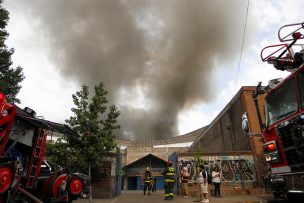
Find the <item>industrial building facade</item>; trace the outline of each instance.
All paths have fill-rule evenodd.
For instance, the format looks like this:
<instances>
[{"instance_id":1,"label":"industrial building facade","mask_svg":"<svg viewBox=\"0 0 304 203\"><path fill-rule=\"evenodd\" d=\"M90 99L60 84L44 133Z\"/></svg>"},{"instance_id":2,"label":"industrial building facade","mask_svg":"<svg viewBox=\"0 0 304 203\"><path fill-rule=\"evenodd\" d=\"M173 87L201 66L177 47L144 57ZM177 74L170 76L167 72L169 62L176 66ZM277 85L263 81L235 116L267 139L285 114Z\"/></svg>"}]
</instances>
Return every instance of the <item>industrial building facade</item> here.
<instances>
[{"instance_id":1,"label":"industrial building facade","mask_svg":"<svg viewBox=\"0 0 304 203\"><path fill-rule=\"evenodd\" d=\"M207 167L211 170L214 165L219 165L222 169L225 175L223 182L226 182L230 185L242 183L249 187L256 187L263 186L263 176L266 172L267 166L263 152L263 139L259 136L247 136L242 129L242 115L246 113L248 120L251 135L260 135L260 127L255 105L252 95L255 91L255 87L249 86L241 88L238 92L213 121L209 125L187 134L166 139L160 140L131 141L123 140L117 140L118 144L122 146L120 155L121 157L121 169L119 174L112 174L122 179L118 183L122 190L142 190L142 177L147 166L149 166L152 172L157 179L157 185L158 189L163 189L163 178L160 170L165 166L167 160L170 159L174 160L174 165L178 175L180 167L186 164L193 171L195 170L194 157L196 153L201 151L201 157ZM258 104L261 110L261 116L264 109L263 103L264 95L258 96ZM178 183L175 188L178 192ZM263 122L266 119L262 117ZM181 144L179 147L175 144Z\"/></svg>"},{"instance_id":2,"label":"industrial building facade","mask_svg":"<svg viewBox=\"0 0 304 203\"><path fill-rule=\"evenodd\" d=\"M238 92L219 114L211 123L207 129L198 137L190 147L190 151L194 152L203 147L204 152L232 152L249 151L253 155L255 167L255 172L257 177L256 181L256 185L263 186L263 176L266 172L267 166L263 152L263 138L262 140L258 116L254 100L252 96L256 87L246 86L241 88ZM250 130L252 136L248 136L242 129L242 115L246 113ZM260 109L262 117L262 121L265 121L263 100L266 95L260 95L257 99Z\"/></svg>"},{"instance_id":3,"label":"industrial building facade","mask_svg":"<svg viewBox=\"0 0 304 203\"><path fill-rule=\"evenodd\" d=\"M149 167L151 171L153 176L157 178L157 189L160 190L164 189L162 170L166 165L168 158L173 154L177 152L186 152L191 144L206 128L205 127L181 136L180 136L159 140L148 140L134 141L118 140L119 144L125 148L121 150L122 160L122 190L141 190L143 186L143 177L146 167Z\"/></svg>"}]
</instances>

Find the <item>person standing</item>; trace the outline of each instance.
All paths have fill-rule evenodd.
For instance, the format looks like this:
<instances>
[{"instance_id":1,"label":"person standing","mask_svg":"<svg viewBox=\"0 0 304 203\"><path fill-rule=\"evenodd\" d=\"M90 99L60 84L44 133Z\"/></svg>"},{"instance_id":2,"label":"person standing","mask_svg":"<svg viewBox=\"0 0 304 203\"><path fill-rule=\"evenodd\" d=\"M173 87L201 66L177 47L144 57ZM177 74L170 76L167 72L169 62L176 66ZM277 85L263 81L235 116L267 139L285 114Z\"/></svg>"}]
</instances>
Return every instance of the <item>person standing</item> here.
<instances>
[{"instance_id":1,"label":"person standing","mask_svg":"<svg viewBox=\"0 0 304 203\"><path fill-rule=\"evenodd\" d=\"M152 188L152 192L156 192L156 190L157 178L155 177L153 177L153 183Z\"/></svg>"},{"instance_id":2,"label":"person standing","mask_svg":"<svg viewBox=\"0 0 304 203\"><path fill-rule=\"evenodd\" d=\"M189 175L188 171L186 167L183 167L181 170L181 193L184 197L188 197L189 194L188 189L188 183Z\"/></svg>"},{"instance_id":3,"label":"person standing","mask_svg":"<svg viewBox=\"0 0 304 203\"><path fill-rule=\"evenodd\" d=\"M216 196L221 197L220 189L221 179L221 173L218 167L214 167L216 168L212 171L212 181L214 185L215 194L215 198Z\"/></svg>"},{"instance_id":4,"label":"person standing","mask_svg":"<svg viewBox=\"0 0 304 203\"><path fill-rule=\"evenodd\" d=\"M203 193L203 197L204 199L200 202L203 203L209 203L208 196L208 175L206 170L205 169L204 165L200 165L199 181L201 192L202 195Z\"/></svg>"},{"instance_id":5,"label":"person standing","mask_svg":"<svg viewBox=\"0 0 304 203\"><path fill-rule=\"evenodd\" d=\"M162 173L165 177L164 181L165 189L165 200L173 200L173 191L175 179L175 170L173 166L173 164L171 160L169 160L165 169L163 169Z\"/></svg>"},{"instance_id":6,"label":"person standing","mask_svg":"<svg viewBox=\"0 0 304 203\"><path fill-rule=\"evenodd\" d=\"M144 194L145 196L147 189L148 191L148 195L151 195L151 188L152 178L152 174L149 167L146 167L146 170L144 174Z\"/></svg>"}]
</instances>

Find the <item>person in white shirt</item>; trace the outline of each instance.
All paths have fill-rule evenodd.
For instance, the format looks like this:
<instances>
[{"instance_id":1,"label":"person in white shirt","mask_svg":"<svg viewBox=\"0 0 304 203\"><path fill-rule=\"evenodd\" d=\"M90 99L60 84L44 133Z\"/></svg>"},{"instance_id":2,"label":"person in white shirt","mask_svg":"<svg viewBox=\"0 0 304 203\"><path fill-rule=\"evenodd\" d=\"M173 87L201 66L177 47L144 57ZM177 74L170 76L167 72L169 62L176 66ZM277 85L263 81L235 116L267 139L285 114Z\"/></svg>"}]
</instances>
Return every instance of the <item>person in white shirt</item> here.
<instances>
[{"instance_id":1,"label":"person in white shirt","mask_svg":"<svg viewBox=\"0 0 304 203\"><path fill-rule=\"evenodd\" d=\"M203 193L203 197L204 199L200 202L203 203L209 203L208 196L208 175L205 169L204 165L200 165L199 181L201 192L202 195Z\"/></svg>"},{"instance_id":2,"label":"person in white shirt","mask_svg":"<svg viewBox=\"0 0 304 203\"><path fill-rule=\"evenodd\" d=\"M215 193L215 198L216 196L221 197L220 191L221 177L221 173L218 167L214 167L216 168L212 171L212 181L214 185Z\"/></svg>"}]
</instances>

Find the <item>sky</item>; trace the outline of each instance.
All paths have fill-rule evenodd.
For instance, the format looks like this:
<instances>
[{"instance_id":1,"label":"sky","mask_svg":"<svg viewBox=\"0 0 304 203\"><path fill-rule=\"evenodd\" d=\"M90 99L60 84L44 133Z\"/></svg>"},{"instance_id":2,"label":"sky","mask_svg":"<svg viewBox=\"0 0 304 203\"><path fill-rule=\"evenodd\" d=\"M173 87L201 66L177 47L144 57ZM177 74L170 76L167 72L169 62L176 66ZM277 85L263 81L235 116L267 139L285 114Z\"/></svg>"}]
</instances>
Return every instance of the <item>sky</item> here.
<instances>
[{"instance_id":1,"label":"sky","mask_svg":"<svg viewBox=\"0 0 304 203\"><path fill-rule=\"evenodd\" d=\"M166 1L156 0L94 0L90 1L78 0L56 0L52 1L40 0L5 0L4 7L11 13L7 29L10 35L6 44L16 50L12 58L15 67L19 65L23 68L25 77L18 97L21 101L20 107L29 107L35 110L37 114L45 119L61 123L72 115L72 94L80 90L82 83L92 87L100 82L104 82L111 104L116 104L121 112L120 121L121 127L120 136L130 139L157 139L185 134L209 124L242 86L255 86L260 81L265 85L273 78L285 77L288 73L276 70L272 66L262 62L260 58L260 51L267 45L280 44L277 35L278 28L286 24L303 22L304 14L301 10L304 6L303 0L248 0L170 0ZM246 21L247 7L248 13Z\"/></svg>"}]
</instances>

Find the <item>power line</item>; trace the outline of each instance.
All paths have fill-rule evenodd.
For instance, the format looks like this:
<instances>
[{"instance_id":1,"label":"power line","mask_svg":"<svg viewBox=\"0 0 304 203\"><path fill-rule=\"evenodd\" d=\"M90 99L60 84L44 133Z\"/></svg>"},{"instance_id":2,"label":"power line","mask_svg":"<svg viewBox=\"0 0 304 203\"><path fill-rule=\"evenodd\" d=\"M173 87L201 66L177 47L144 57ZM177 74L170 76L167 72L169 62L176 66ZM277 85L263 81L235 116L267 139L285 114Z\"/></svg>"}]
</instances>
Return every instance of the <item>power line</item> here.
<instances>
[{"instance_id":1,"label":"power line","mask_svg":"<svg viewBox=\"0 0 304 203\"><path fill-rule=\"evenodd\" d=\"M240 70L240 66L242 58L244 44L245 38L246 29L247 25L247 21L249 9L249 4L250 0L248 0L246 12L245 24L244 26L243 35L241 48L240 55L238 63L236 76L235 81L235 90L236 88L238 78L239 70Z\"/></svg>"}]
</instances>

